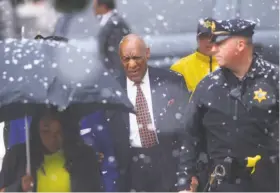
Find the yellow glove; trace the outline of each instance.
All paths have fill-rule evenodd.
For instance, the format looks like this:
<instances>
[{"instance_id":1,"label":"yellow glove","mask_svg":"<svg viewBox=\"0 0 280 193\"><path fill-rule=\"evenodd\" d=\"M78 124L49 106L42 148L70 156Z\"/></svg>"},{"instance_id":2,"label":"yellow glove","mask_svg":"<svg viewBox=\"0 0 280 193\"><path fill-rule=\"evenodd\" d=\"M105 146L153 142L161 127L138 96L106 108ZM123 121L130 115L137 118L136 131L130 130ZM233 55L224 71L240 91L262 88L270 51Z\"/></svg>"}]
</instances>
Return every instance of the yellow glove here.
<instances>
[{"instance_id":1,"label":"yellow glove","mask_svg":"<svg viewBox=\"0 0 280 193\"><path fill-rule=\"evenodd\" d=\"M251 174L253 174L255 172L255 168L257 163L261 158L261 156L259 155L254 156L256 157L248 157L246 158L247 162L246 168L247 167L248 168L252 168Z\"/></svg>"}]
</instances>

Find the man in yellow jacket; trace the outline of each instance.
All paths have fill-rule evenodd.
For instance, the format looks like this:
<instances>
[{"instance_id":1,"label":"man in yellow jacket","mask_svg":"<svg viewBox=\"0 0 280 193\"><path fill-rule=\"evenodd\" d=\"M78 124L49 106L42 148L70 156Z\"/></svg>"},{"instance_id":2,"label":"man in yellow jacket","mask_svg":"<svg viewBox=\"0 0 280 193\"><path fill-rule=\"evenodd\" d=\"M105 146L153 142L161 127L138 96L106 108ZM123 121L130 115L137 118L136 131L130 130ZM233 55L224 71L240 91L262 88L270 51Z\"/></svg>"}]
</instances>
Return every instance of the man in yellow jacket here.
<instances>
[{"instance_id":1,"label":"man in yellow jacket","mask_svg":"<svg viewBox=\"0 0 280 193\"><path fill-rule=\"evenodd\" d=\"M212 45L210 41L212 28L215 28L215 24L211 18L207 18L203 20L200 20L198 25L197 32L197 39L198 47L196 52L181 59L177 62L171 66L171 70L173 70L183 75L188 88L190 92L193 92L197 84L209 73L215 70L219 67L216 59L212 56L213 54L211 51Z\"/></svg>"}]
</instances>

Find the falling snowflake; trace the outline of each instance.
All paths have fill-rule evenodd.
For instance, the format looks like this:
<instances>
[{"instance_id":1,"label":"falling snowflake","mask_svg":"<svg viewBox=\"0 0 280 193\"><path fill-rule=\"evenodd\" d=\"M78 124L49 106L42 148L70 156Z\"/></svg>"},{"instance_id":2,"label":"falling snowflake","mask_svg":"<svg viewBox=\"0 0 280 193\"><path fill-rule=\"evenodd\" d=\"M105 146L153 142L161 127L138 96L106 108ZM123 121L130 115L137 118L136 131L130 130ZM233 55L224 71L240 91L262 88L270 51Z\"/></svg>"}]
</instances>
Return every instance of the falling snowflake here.
<instances>
[{"instance_id":1,"label":"falling snowflake","mask_svg":"<svg viewBox=\"0 0 280 193\"><path fill-rule=\"evenodd\" d=\"M143 160L145 164L149 164L151 161L151 160L150 156L145 156L143 159Z\"/></svg>"},{"instance_id":2,"label":"falling snowflake","mask_svg":"<svg viewBox=\"0 0 280 193\"><path fill-rule=\"evenodd\" d=\"M18 64L18 60L16 59L12 59L12 61L16 66Z\"/></svg>"},{"instance_id":3,"label":"falling snowflake","mask_svg":"<svg viewBox=\"0 0 280 193\"><path fill-rule=\"evenodd\" d=\"M114 25L118 25L118 21L114 20L113 23Z\"/></svg>"},{"instance_id":4,"label":"falling snowflake","mask_svg":"<svg viewBox=\"0 0 280 193\"><path fill-rule=\"evenodd\" d=\"M48 83L46 82L43 83L43 84L46 89L48 87Z\"/></svg>"},{"instance_id":5,"label":"falling snowflake","mask_svg":"<svg viewBox=\"0 0 280 193\"><path fill-rule=\"evenodd\" d=\"M114 52L115 51L115 47L113 46L109 46L108 49L109 52Z\"/></svg>"},{"instance_id":6,"label":"falling snowflake","mask_svg":"<svg viewBox=\"0 0 280 193\"><path fill-rule=\"evenodd\" d=\"M56 63L52 63L52 68L56 68L58 64Z\"/></svg>"},{"instance_id":7,"label":"falling snowflake","mask_svg":"<svg viewBox=\"0 0 280 193\"><path fill-rule=\"evenodd\" d=\"M121 92L117 90L116 93L119 97L120 96L123 94Z\"/></svg>"},{"instance_id":8,"label":"falling snowflake","mask_svg":"<svg viewBox=\"0 0 280 193\"><path fill-rule=\"evenodd\" d=\"M151 131L155 130L154 129L154 127L152 123L151 123L147 125L147 129Z\"/></svg>"},{"instance_id":9,"label":"falling snowflake","mask_svg":"<svg viewBox=\"0 0 280 193\"><path fill-rule=\"evenodd\" d=\"M56 175L54 173L52 176L51 174L51 179L52 181L56 181L58 179Z\"/></svg>"},{"instance_id":10,"label":"falling snowflake","mask_svg":"<svg viewBox=\"0 0 280 193\"><path fill-rule=\"evenodd\" d=\"M108 159L108 161L112 163L113 162L115 162L115 157L113 156L109 156Z\"/></svg>"},{"instance_id":11,"label":"falling snowflake","mask_svg":"<svg viewBox=\"0 0 280 193\"><path fill-rule=\"evenodd\" d=\"M101 96L104 98L108 98L112 96L112 91L111 90L107 88L103 88L101 91Z\"/></svg>"},{"instance_id":12,"label":"falling snowflake","mask_svg":"<svg viewBox=\"0 0 280 193\"><path fill-rule=\"evenodd\" d=\"M32 64L27 64L26 66L25 64L23 68L26 70L32 69Z\"/></svg>"},{"instance_id":13,"label":"falling snowflake","mask_svg":"<svg viewBox=\"0 0 280 193\"><path fill-rule=\"evenodd\" d=\"M178 180L178 184L181 185L185 185L187 181L185 178L181 178Z\"/></svg>"},{"instance_id":14,"label":"falling snowflake","mask_svg":"<svg viewBox=\"0 0 280 193\"><path fill-rule=\"evenodd\" d=\"M16 80L19 82L21 82L23 79L23 77L20 77Z\"/></svg>"},{"instance_id":15,"label":"falling snowflake","mask_svg":"<svg viewBox=\"0 0 280 193\"><path fill-rule=\"evenodd\" d=\"M157 13L156 18L160 21L164 20L164 16L159 14L158 15Z\"/></svg>"},{"instance_id":16,"label":"falling snowflake","mask_svg":"<svg viewBox=\"0 0 280 193\"><path fill-rule=\"evenodd\" d=\"M102 125L98 125L97 128L98 131L102 131L103 130L103 126Z\"/></svg>"},{"instance_id":17,"label":"falling snowflake","mask_svg":"<svg viewBox=\"0 0 280 193\"><path fill-rule=\"evenodd\" d=\"M218 77L220 76L216 75L212 77L212 79L217 80L220 78Z\"/></svg>"},{"instance_id":18,"label":"falling snowflake","mask_svg":"<svg viewBox=\"0 0 280 193\"><path fill-rule=\"evenodd\" d=\"M103 172L102 170L102 173L103 175L107 173L108 172L104 170Z\"/></svg>"},{"instance_id":19,"label":"falling snowflake","mask_svg":"<svg viewBox=\"0 0 280 193\"><path fill-rule=\"evenodd\" d=\"M176 119L179 120L182 118L182 114L180 113L176 113L175 116Z\"/></svg>"},{"instance_id":20,"label":"falling snowflake","mask_svg":"<svg viewBox=\"0 0 280 193\"><path fill-rule=\"evenodd\" d=\"M180 155L180 151L178 150L173 150L172 153L173 158L174 157L178 157Z\"/></svg>"},{"instance_id":21,"label":"falling snowflake","mask_svg":"<svg viewBox=\"0 0 280 193\"><path fill-rule=\"evenodd\" d=\"M235 180L236 184L240 184L241 182L241 180L242 179L238 178Z\"/></svg>"},{"instance_id":22,"label":"falling snowflake","mask_svg":"<svg viewBox=\"0 0 280 193\"><path fill-rule=\"evenodd\" d=\"M132 160L135 162L139 161L138 160L138 157L137 156L133 156Z\"/></svg>"},{"instance_id":23,"label":"falling snowflake","mask_svg":"<svg viewBox=\"0 0 280 193\"><path fill-rule=\"evenodd\" d=\"M85 72L89 74L91 71L91 70L87 68L85 71Z\"/></svg>"}]
</instances>

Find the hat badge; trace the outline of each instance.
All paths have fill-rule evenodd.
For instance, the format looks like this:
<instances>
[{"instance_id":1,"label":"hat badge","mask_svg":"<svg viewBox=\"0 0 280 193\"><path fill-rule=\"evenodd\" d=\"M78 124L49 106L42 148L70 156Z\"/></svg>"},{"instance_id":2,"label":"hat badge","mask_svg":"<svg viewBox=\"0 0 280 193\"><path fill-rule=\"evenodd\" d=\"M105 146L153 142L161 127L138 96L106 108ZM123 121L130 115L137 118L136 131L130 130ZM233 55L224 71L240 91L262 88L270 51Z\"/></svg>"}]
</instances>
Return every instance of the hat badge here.
<instances>
[{"instance_id":1,"label":"hat badge","mask_svg":"<svg viewBox=\"0 0 280 193\"><path fill-rule=\"evenodd\" d=\"M214 32L216 28L215 22L213 21L212 20L211 27L211 31Z\"/></svg>"},{"instance_id":2,"label":"hat badge","mask_svg":"<svg viewBox=\"0 0 280 193\"><path fill-rule=\"evenodd\" d=\"M213 21L205 21L203 24L204 27L206 28L210 28L212 32L214 32L216 28L215 22Z\"/></svg>"},{"instance_id":3,"label":"hat badge","mask_svg":"<svg viewBox=\"0 0 280 193\"><path fill-rule=\"evenodd\" d=\"M204 27L206 28L210 28L211 26L211 21L205 21L203 24Z\"/></svg>"}]
</instances>

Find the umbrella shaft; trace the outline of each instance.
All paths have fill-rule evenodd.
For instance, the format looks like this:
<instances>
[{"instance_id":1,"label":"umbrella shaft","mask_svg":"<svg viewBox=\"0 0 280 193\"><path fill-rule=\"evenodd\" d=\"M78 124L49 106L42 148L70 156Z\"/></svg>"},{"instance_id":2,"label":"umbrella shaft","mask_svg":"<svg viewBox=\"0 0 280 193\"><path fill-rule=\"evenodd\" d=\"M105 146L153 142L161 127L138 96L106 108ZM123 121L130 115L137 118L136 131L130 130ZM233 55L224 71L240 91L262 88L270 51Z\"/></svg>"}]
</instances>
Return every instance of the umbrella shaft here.
<instances>
[{"instance_id":1,"label":"umbrella shaft","mask_svg":"<svg viewBox=\"0 0 280 193\"><path fill-rule=\"evenodd\" d=\"M27 174L31 174L31 167L30 152L30 141L29 128L27 116L25 116L25 129L26 145L26 160L27 166L26 170Z\"/></svg>"}]
</instances>

